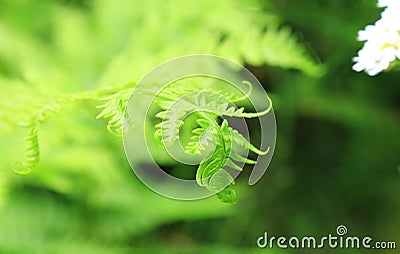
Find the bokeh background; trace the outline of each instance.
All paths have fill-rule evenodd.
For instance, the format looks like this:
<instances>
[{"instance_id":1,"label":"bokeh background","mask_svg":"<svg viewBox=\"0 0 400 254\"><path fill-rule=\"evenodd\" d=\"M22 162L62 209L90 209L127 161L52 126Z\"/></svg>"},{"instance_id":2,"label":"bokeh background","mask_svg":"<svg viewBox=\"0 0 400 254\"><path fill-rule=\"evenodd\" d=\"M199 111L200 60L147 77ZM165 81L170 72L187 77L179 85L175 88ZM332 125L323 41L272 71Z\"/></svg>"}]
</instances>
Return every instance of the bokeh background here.
<instances>
[{"instance_id":1,"label":"bokeh background","mask_svg":"<svg viewBox=\"0 0 400 254\"><path fill-rule=\"evenodd\" d=\"M257 249L256 241L265 231L274 236L322 236L336 232L337 225L346 225L350 235L371 236L376 240L400 242L400 72L393 71L374 77L351 71L352 59L363 44L356 41L357 31L379 19L380 12L374 0L300 1L285 0L249 1L189 1L23 0L0 0L0 253L273 253L315 253L311 250ZM27 177L13 173L13 162L24 157L24 138L28 130L17 125L32 118L43 103L60 95L111 87L139 80L147 71L168 59L194 53L210 53L225 56L243 64L258 77L274 101L278 132L275 154L267 173L254 187L247 186L248 172L242 173L237 182L238 202L234 205L220 203L215 197L200 201L182 202L164 198L150 191L136 179L126 160L121 140L106 132L106 120L95 120L97 103L89 100L65 106L60 113L51 116L40 128L40 163ZM318 253L370 253L365 250L332 250L326 248ZM396 253L392 251L380 250L372 253Z\"/></svg>"}]
</instances>

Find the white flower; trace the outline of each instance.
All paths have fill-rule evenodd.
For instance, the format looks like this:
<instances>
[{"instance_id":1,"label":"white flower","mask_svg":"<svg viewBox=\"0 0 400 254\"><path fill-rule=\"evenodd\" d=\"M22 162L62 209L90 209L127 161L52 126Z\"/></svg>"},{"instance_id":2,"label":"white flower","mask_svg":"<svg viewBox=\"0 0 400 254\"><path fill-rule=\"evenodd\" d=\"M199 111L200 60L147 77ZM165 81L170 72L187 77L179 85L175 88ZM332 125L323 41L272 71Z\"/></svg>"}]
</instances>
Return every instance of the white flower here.
<instances>
[{"instance_id":1,"label":"white flower","mask_svg":"<svg viewBox=\"0 0 400 254\"><path fill-rule=\"evenodd\" d=\"M400 1L398 0L378 0L378 2L377 6L380 7L399 7L400 5Z\"/></svg>"},{"instance_id":2,"label":"white flower","mask_svg":"<svg viewBox=\"0 0 400 254\"><path fill-rule=\"evenodd\" d=\"M369 25L363 30L359 31L357 40L361 41L365 41L364 47L358 52L358 56L353 58L353 62L357 62L353 66L353 70L360 72L364 70L370 75L373 76L378 74L382 71L387 69L396 59L400 59L400 0L378 0L378 7L388 7L382 12L381 19L376 22L375 25Z\"/></svg>"},{"instance_id":3,"label":"white flower","mask_svg":"<svg viewBox=\"0 0 400 254\"><path fill-rule=\"evenodd\" d=\"M369 75L374 76L378 74L389 67L392 61L396 59L393 48L386 48L385 50L377 51L374 45L367 44L363 49L359 51L359 56L352 59L357 63L353 66L353 70L354 70L359 72L365 70Z\"/></svg>"}]
</instances>

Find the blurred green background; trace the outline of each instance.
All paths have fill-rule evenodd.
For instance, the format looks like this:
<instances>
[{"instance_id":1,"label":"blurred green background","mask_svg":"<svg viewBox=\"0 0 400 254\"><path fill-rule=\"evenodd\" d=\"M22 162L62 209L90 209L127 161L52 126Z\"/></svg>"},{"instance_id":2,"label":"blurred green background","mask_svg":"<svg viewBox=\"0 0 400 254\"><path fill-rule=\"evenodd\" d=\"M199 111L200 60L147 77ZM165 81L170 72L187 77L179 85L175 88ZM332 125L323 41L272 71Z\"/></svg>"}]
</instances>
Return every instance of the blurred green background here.
<instances>
[{"instance_id":1,"label":"blurred green background","mask_svg":"<svg viewBox=\"0 0 400 254\"><path fill-rule=\"evenodd\" d=\"M395 71L372 77L351 71L352 58L363 45L355 40L358 31L379 18L380 12L374 0L334 1L323 0L214 1L186 1L26 0L0 0L0 253L264 253L315 253L311 250L258 249L255 240L265 232L277 236L323 236L335 232L338 225L346 225L350 235L371 236L376 240L400 242L400 73ZM50 117L41 127L39 139L41 162L30 174L22 177L13 173L13 162L24 157L24 138L28 130L17 125L29 120L43 103L62 94L113 87L137 80L153 67L172 58L194 53L210 53L227 57L242 63L258 77L274 101L278 133L275 155L266 175L253 187L247 186L248 172L240 175L237 182L238 202L234 205L221 204L215 197L200 201L182 202L164 198L150 191L136 179L126 160L121 141L106 132L106 121L95 120L97 102L87 101L65 106L61 113ZM322 253L396 253L392 251L341 250L323 249Z\"/></svg>"}]
</instances>

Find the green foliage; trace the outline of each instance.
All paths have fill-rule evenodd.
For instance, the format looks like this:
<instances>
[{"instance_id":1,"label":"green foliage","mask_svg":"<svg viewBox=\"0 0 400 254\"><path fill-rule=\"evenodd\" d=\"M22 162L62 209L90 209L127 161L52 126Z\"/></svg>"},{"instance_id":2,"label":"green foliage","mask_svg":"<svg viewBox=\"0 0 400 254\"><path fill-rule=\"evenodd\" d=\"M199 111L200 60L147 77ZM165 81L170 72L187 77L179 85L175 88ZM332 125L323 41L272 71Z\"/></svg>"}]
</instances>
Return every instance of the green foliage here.
<instances>
[{"instance_id":1,"label":"green foliage","mask_svg":"<svg viewBox=\"0 0 400 254\"><path fill-rule=\"evenodd\" d=\"M254 65L267 64L284 68L296 68L312 75L318 75L322 73L322 67L314 62L307 54L305 48L298 44L288 28L277 28L277 18L271 13L264 15L258 3L244 4L245 11L239 11L238 7L232 3L223 1L219 3L203 1L203 8L208 9L208 13L224 13L224 20L218 20L218 25L212 17L204 17L201 12L190 13L176 12L183 3L172 2L170 7L172 12L168 17L171 26L186 32L193 33L198 39L195 44L191 43L192 49L176 52L177 47L167 47L161 55L178 56L189 53L215 53L241 62L245 61ZM60 71L65 68L75 74L70 76L83 77L87 72L69 67L77 64L78 59L85 61L99 59L96 64L89 64L93 69L89 73L98 72L98 66L104 66L105 62L96 55L97 50L114 50L120 45L116 45L103 36L111 36L111 26L119 25L122 21L127 22L131 17L125 11L116 19L115 23L105 23L101 18L91 21L90 16L85 16L83 12L74 11L49 3L46 11L57 20L55 34L48 34L55 37L55 46L59 51L49 52L43 48L37 51L32 45L45 45L42 40L31 42L31 38L25 42L16 44L27 53L16 59L6 59L7 63L24 61L24 68L16 70L18 75L22 75L31 83L41 91L48 83L53 81L59 84L62 90L64 84L80 84L84 79L69 79L59 75ZM102 89L89 91L90 99L84 96L80 99L80 94L59 99L50 94L49 104L45 103L28 121L26 125L32 128L26 139L27 147L25 154L25 162L18 162L16 172L27 173L36 165L39 159L38 140L37 136L40 124L47 116L43 117L39 115L58 112L62 107L59 103L63 104L65 100L91 99L104 101L100 108L104 108L97 118L110 118L107 128L112 134L118 137L122 136L122 129L125 105L130 93L128 88L123 91L113 90L114 94L109 93L102 97ZM137 41L133 41L121 49L124 55L117 55L99 77L99 85L120 82L122 77L127 77L123 70L134 70L136 65L126 58L136 52ZM219 115L242 117L254 117L255 115L243 113L243 109L226 108L226 104L220 105L218 109L212 104L214 99L218 101L220 96L224 96L231 101L240 100L244 98L233 98L231 94L219 94L220 91L211 88L207 91L214 91L214 95L208 94L210 106ZM155 27L140 26L142 30L135 30L135 34L141 34L143 42L155 34L165 41L162 25L167 23L159 19L164 11L163 5L167 3L159 2L158 8L152 9L155 13L152 17L159 26ZM111 6L106 2L99 1L97 5L93 6L99 17L107 15L103 10L118 11L117 4ZM190 18L204 23L197 28L185 27L187 23L181 21L189 18L188 13L193 14ZM20 33L8 34L7 28L0 27L10 40L22 40ZM56 52L59 57L59 64L50 67L47 59ZM145 55L149 61L140 64L151 69L151 64L160 63L158 59ZM89 29L92 21L104 29L102 33L96 34ZM141 16L145 13L140 11L140 6L146 9L146 4L139 2L132 14ZM51 71L46 73L47 79L41 79L44 74L37 66L45 65ZM171 91L164 96L171 96L169 102L181 94L176 91ZM151 42L147 44L145 49L158 49L158 43ZM174 126L173 131L165 142L172 142L178 126ZM89 47L88 42L94 40L101 41L105 44ZM125 83L138 80L140 76L134 75L127 79L123 78ZM206 33L214 33L215 28L221 38L207 37ZM1 126L10 125L10 117L3 117ZM78 47L78 42L71 37L82 36ZM9 44L4 44L1 52L8 50ZM124 25L120 30L132 32ZM180 93L184 94L190 92L184 89ZM235 24L230 21L234 19L239 20ZM243 37L243 31L250 29ZM78 48L82 48L86 51L79 52ZM186 41L182 39L182 45L186 45ZM213 45L209 49L203 45ZM29 25L26 32L31 32ZM69 19L59 19L64 16ZM145 18L145 22L151 21ZM174 37L174 41L180 40Z\"/></svg>"},{"instance_id":2,"label":"green foliage","mask_svg":"<svg viewBox=\"0 0 400 254\"><path fill-rule=\"evenodd\" d=\"M69 95L65 95L59 98L53 99L41 106L38 112L27 122L20 125L30 129L28 136L24 138L26 143L25 156L25 162L18 161L14 163L15 168L14 171L19 174L28 174L39 162L39 147L38 134L40 125L47 120L50 115L55 113L59 113L66 104L77 102L83 100L108 101L96 108L103 108L102 112L98 114L97 118L110 118L107 125L109 132L118 137L122 136L123 123L126 104L129 97L131 88L114 88L112 89L105 89L93 92L85 92ZM131 84L126 85L130 86Z\"/></svg>"},{"instance_id":3,"label":"green foliage","mask_svg":"<svg viewBox=\"0 0 400 254\"><path fill-rule=\"evenodd\" d=\"M220 55L254 67L266 65L299 70L303 73L315 76L323 74L323 68L286 26L282 26L277 15L268 10L268 6L258 1L132 1L128 0L66 1L2 0L0 5L0 142L2 149L0 156L1 175L0 180L0 214L2 230L0 237L0 252L31 252L30 246L40 252L71 252L98 253L100 249L109 250L109 245L127 247L136 236L170 223L183 220L195 220L225 216L233 210L211 199L190 203L177 202L159 197L134 180L121 148L121 141L103 132L106 127L113 136L121 137L125 105L133 86L147 71L166 60L188 54L208 53ZM213 145L219 146L231 142L239 144L257 153L261 153L227 125L215 125L216 117L221 115L250 117L257 116L228 106L216 107L206 98L199 98L198 103L215 113L206 113L213 119L201 118L213 124L214 132L227 136ZM223 92L210 85L206 91L234 102L241 102L246 95ZM205 185L210 188L217 188L230 179L221 169ZM222 201L231 202L236 199L234 190L230 187L217 193ZM194 138L204 130L198 130L193 136L193 143L186 150L190 153L202 153L203 145ZM201 176L209 176L216 170L211 167L211 160L202 162ZM165 92L165 96L180 96L179 91L187 95L189 84ZM232 159L238 162L253 163L230 152ZM229 163L227 150L214 154ZM27 176L23 177L11 175L12 169ZM155 211L154 207L162 207L164 212ZM176 125L168 130L176 131ZM159 105L163 109L169 105ZM21 160L13 165L14 160Z\"/></svg>"}]
</instances>

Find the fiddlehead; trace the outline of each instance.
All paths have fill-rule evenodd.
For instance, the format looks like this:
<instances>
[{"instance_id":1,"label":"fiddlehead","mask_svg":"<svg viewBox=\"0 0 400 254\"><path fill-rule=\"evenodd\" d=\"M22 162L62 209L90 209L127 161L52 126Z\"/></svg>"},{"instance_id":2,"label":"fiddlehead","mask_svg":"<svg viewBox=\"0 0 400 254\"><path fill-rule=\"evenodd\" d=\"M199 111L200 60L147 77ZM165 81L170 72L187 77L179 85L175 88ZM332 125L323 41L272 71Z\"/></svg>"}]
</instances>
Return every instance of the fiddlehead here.
<instances>
[{"instance_id":1,"label":"fiddlehead","mask_svg":"<svg viewBox=\"0 0 400 254\"><path fill-rule=\"evenodd\" d=\"M257 113L249 113L244 111L244 107L237 109L232 102L232 98L240 98L233 94L229 94L216 90L198 89L192 88L184 93L180 91L174 94L172 89L161 92L158 96L156 101L162 110L155 115L162 121L156 125L155 138L158 144L167 147L172 145L179 140L179 131L185 118L190 114L196 114L197 118L197 127L192 130L192 134L190 140L185 147L185 152L189 154L201 154L209 146L213 146L214 150L210 156L205 156L199 165L196 174L196 180L199 185L217 193L217 196L221 201L229 203L235 203L236 199L236 192L231 188L234 184L234 179L226 170L227 167L241 172L242 168L237 163L241 163L254 164L255 162L244 157L239 150L232 145L236 144L241 148L249 150L259 155L263 155L267 154L269 149L265 151L261 151L254 146L241 134L236 130L229 126L228 120L224 119L220 125L217 118L226 117L253 118L267 114L271 110L272 106L271 100L268 106L264 111Z\"/></svg>"}]
</instances>

